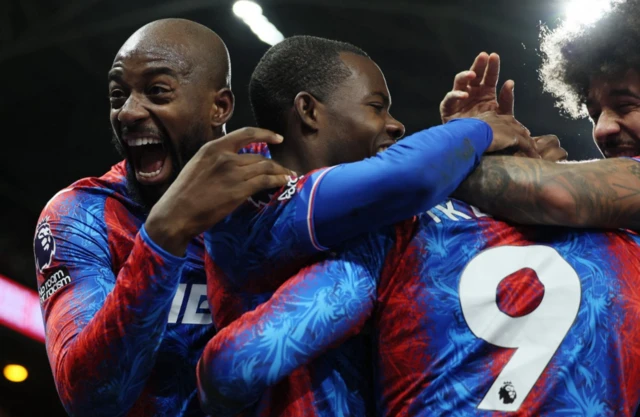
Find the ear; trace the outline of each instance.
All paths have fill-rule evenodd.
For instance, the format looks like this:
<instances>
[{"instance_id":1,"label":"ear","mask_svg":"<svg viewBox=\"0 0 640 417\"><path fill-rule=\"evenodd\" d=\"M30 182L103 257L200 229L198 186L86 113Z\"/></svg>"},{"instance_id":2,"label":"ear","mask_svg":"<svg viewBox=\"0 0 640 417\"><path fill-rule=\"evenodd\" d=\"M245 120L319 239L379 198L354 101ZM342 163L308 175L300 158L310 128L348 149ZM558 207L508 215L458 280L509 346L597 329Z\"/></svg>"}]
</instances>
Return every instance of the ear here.
<instances>
[{"instance_id":1,"label":"ear","mask_svg":"<svg viewBox=\"0 0 640 417\"><path fill-rule=\"evenodd\" d=\"M215 93L213 104L210 111L211 125L215 128L222 126L229 121L233 114L235 102L234 96L232 92L229 88L222 88Z\"/></svg>"},{"instance_id":2,"label":"ear","mask_svg":"<svg viewBox=\"0 0 640 417\"><path fill-rule=\"evenodd\" d=\"M299 92L294 99L294 109L301 121L304 128L316 131L319 129L319 124L322 112L324 108L321 102L317 100L314 96L306 92Z\"/></svg>"}]
</instances>

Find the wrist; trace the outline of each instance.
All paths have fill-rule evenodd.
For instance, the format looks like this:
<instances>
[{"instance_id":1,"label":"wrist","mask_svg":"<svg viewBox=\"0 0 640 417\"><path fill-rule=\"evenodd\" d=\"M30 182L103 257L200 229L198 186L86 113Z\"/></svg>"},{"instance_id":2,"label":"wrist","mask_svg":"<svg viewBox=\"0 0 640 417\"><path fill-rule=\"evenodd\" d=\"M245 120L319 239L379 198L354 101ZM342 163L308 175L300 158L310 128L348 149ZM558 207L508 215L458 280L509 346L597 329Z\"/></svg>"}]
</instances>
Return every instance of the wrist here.
<instances>
[{"instance_id":1,"label":"wrist","mask_svg":"<svg viewBox=\"0 0 640 417\"><path fill-rule=\"evenodd\" d=\"M183 257L186 251L188 244L193 237L186 229L183 223L178 216L165 216L154 208L151 211L145 223L145 229L150 239L157 245L168 252L179 257Z\"/></svg>"}]
</instances>

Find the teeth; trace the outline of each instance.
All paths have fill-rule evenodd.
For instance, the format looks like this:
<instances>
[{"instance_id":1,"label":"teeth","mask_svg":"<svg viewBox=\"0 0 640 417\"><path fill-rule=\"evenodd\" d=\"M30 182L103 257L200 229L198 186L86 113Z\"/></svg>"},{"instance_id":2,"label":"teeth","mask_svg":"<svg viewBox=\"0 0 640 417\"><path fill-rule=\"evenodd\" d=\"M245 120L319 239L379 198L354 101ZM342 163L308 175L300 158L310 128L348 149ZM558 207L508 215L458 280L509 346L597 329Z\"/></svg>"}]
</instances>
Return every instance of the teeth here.
<instances>
[{"instance_id":1,"label":"teeth","mask_svg":"<svg viewBox=\"0 0 640 417\"><path fill-rule=\"evenodd\" d=\"M132 147L148 145L149 144L160 144L163 142L159 139L155 138L138 138L136 139L129 139L126 141L128 146Z\"/></svg>"},{"instance_id":2,"label":"teeth","mask_svg":"<svg viewBox=\"0 0 640 417\"><path fill-rule=\"evenodd\" d=\"M138 172L139 175L144 178L151 178L157 176L162 170L162 168L159 169L153 172L147 173L139 171Z\"/></svg>"},{"instance_id":3,"label":"teeth","mask_svg":"<svg viewBox=\"0 0 640 417\"><path fill-rule=\"evenodd\" d=\"M388 148L388 146L382 146L378 148L377 153L380 153L386 151Z\"/></svg>"}]
</instances>

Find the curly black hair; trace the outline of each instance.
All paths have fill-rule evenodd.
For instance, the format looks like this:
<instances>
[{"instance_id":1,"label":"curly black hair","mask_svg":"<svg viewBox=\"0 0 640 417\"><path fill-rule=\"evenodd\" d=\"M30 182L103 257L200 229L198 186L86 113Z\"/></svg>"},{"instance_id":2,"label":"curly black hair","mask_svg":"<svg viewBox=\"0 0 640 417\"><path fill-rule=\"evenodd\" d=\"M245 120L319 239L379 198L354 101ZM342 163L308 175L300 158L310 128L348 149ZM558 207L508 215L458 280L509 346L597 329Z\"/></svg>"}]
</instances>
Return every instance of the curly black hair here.
<instances>
[{"instance_id":1,"label":"curly black hair","mask_svg":"<svg viewBox=\"0 0 640 417\"><path fill-rule=\"evenodd\" d=\"M640 69L640 0L613 1L611 9L592 25L577 27L564 23L552 31L542 26L540 49L543 61L539 74L544 90L557 98L556 105L570 116L576 118L587 116L585 105L587 99L590 80L594 77L614 78L622 75L629 69Z\"/></svg>"},{"instance_id":2,"label":"curly black hair","mask_svg":"<svg viewBox=\"0 0 640 417\"><path fill-rule=\"evenodd\" d=\"M340 58L340 53L347 52L368 57L364 51L357 47L348 43L311 36L294 36L284 40L270 48L259 62L252 75L249 86L249 95L254 116L259 127L269 129L278 133L283 133L285 120L283 114L292 107L294 99L299 92L306 91L321 101L328 100L336 86L350 76L351 72Z\"/></svg>"}]
</instances>

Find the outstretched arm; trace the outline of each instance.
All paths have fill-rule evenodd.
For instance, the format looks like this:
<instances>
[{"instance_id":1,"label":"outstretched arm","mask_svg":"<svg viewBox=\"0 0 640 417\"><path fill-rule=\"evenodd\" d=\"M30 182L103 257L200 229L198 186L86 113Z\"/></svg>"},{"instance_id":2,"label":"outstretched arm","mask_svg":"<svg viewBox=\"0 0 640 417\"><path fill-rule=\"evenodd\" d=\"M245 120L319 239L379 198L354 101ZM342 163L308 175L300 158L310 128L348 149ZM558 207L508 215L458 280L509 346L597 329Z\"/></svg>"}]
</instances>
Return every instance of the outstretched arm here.
<instances>
[{"instance_id":1,"label":"outstretched arm","mask_svg":"<svg viewBox=\"0 0 640 417\"><path fill-rule=\"evenodd\" d=\"M305 365L332 346L359 332L372 311L376 293L376 281L382 268L386 253L393 243L393 236L389 233L372 236L366 235L345 245L349 249L344 251L338 256L302 269L298 274L286 281L270 299L251 312L246 313L223 329L207 345L197 367L199 397L203 408L207 413L218 416L234 415L257 401L267 388L277 383L299 367Z\"/></svg>"},{"instance_id":2,"label":"outstretched arm","mask_svg":"<svg viewBox=\"0 0 640 417\"><path fill-rule=\"evenodd\" d=\"M542 160L504 156L486 156L481 162L477 169L468 177L453 195L458 198L476 206L489 213L518 223L527 224L561 225L575 227L587 227L640 229L640 164L638 160L621 158L575 163L555 163Z\"/></svg>"}]
</instances>

